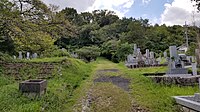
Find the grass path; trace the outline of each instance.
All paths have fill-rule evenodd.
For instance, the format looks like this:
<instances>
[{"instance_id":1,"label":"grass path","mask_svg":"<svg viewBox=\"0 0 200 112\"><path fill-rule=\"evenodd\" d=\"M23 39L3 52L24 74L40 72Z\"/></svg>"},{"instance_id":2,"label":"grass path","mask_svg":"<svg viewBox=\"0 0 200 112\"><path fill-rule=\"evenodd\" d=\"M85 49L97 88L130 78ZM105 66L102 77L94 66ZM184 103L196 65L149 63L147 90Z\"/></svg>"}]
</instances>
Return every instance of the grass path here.
<instances>
[{"instance_id":1,"label":"grass path","mask_svg":"<svg viewBox=\"0 0 200 112\"><path fill-rule=\"evenodd\" d=\"M94 71L92 76L87 87L87 91L84 98L81 100L81 104L79 104L80 108L79 108L78 112L130 112L144 112L148 111L153 112L179 112L179 111L174 101L170 96L185 95L191 95L198 91L198 86L192 87L179 87L174 85L172 86L167 86L153 83L151 80L141 74L145 73L166 72L166 67L145 68L133 69L129 69L125 67L123 63L117 64L111 62L103 59L100 59L93 63L93 69ZM110 77L122 77L130 80L130 86L129 84L130 89L128 92L119 87L115 84L107 82L107 83L99 81L101 82L94 83L94 80L103 76ZM108 71L103 73L99 72L103 70ZM110 69L113 72L109 72ZM82 103L86 101L88 103Z\"/></svg>"},{"instance_id":2,"label":"grass path","mask_svg":"<svg viewBox=\"0 0 200 112\"><path fill-rule=\"evenodd\" d=\"M128 78L120 69L118 65L113 63L106 60L97 60L94 65L95 65L94 74L89 88L87 92L85 97L82 100L81 104L78 104L79 106L82 105L80 108L75 111L90 112L146 112L144 108L143 110L140 106L138 106L133 98L130 94L130 91L123 90L125 86L129 86L130 85L125 85L129 79ZM99 81L94 81L96 80L101 80Z\"/></svg>"}]
</instances>

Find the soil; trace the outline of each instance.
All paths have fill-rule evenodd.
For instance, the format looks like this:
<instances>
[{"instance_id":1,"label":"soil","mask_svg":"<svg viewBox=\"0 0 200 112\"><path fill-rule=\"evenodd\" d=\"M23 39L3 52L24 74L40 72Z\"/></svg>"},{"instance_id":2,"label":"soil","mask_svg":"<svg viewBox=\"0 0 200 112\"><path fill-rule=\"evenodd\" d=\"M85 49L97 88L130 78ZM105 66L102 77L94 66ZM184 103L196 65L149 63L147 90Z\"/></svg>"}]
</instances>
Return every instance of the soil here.
<instances>
[{"instance_id":1,"label":"soil","mask_svg":"<svg viewBox=\"0 0 200 112\"><path fill-rule=\"evenodd\" d=\"M99 70L96 72L119 72L119 69L104 69L103 70Z\"/></svg>"}]
</instances>

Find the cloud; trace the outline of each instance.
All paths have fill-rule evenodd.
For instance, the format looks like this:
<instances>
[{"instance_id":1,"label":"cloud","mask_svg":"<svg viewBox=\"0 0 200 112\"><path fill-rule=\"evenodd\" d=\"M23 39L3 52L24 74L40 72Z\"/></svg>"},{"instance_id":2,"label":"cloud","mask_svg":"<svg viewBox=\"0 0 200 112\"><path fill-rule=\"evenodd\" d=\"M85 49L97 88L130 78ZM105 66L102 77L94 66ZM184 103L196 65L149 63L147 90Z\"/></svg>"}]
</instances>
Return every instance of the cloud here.
<instances>
[{"instance_id":1,"label":"cloud","mask_svg":"<svg viewBox=\"0 0 200 112\"><path fill-rule=\"evenodd\" d=\"M60 9L64 9L66 7L70 7L74 8L79 12L81 12L85 10L95 2L95 0L41 0L45 3L48 4L52 4L60 6Z\"/></svg>"},{"instance_id":2,"label":"cloud","mask_svg":"<svg viewBox=\"0 0 200 112\"><path fill-rule=\"evenodd\" d=\"M88 7L87 11L91 11L99 9L105 9L115 11L118 16L120 17L124 17L125 15L129 10L134 3L134 0L96 0L92 6Z\"/></svg>"},{"instance_id":3,"label":"cloud","mask_svg":"<svg viewBox=\"0 0 200 112\"><path fill-rule=\"evenodd\" d=\"M142 0L143 5L144 4L147 4L152 1L150 0Z\"/></svg>"},{"instance_id":4,"label":"cloud","mask_svg":"<svg viewBox=\"0 0 200 112\"><path fill-rule=\"evenodd\" d=\"M191 0L175 0L170 4L171 3L166 3L165 5L165 9L161 16L161 24L172 25L181 25L185 24L185 21L191 25L194 20L195 18L195 20L198 26L199 24L200 26L199 22L200 24L200 14L195 12L197 11L196 8L193 7L194 3L191 2ZM194 19L193 17L194 15Z\"/></svg>"},{"instance_id":5,"label":"cloud","mask_svg":"<svg viewBox=\"0 0 200 112\"><path fill-rule=\"evenodd\" d=\"M90 12L94 10L101 9L105 9L115 11L118 16L120 17L124 17L124 16L129 10L134 3L134 0L43 0L44 3L48 4L52 4L59 5L60 7L60 9L62 9L66 7L72 7L76 9L77 9L78 12L81 12L90 11Z\"/></svg>"}]
</instances>

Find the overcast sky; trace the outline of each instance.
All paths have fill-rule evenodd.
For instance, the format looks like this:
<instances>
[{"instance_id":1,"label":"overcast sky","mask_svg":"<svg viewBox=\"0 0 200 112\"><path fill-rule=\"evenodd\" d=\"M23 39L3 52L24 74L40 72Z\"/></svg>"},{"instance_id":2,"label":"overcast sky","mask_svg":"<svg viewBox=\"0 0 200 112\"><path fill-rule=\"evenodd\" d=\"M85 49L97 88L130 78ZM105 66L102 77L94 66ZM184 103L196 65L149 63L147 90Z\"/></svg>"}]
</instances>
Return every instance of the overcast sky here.
<instances>
[{"instance_id":1,"label":"overcast sky","mask_svg":"<svg viewBox=\"0 0 200 112\"><path fill-rule=\"evenodd\" d=\"M191 0L41 0L43 1L47 4L52 4L59 5L61 10L62 9L66 7L72 7L76 9L80 12L91 11L97 9L106 9L110 10L115 11L118 16L121 17L129 17L140 18L140 17L144 18L148 18L152 24L158 23L159 24L175 25L173 24L183 25L186 20L188 24L191 24L194 19L196 21L196 25L200 25L200 14L196 13L197 12L196 8L194 8L192 2L191 4Z\"/></svg>"}]
</instances>

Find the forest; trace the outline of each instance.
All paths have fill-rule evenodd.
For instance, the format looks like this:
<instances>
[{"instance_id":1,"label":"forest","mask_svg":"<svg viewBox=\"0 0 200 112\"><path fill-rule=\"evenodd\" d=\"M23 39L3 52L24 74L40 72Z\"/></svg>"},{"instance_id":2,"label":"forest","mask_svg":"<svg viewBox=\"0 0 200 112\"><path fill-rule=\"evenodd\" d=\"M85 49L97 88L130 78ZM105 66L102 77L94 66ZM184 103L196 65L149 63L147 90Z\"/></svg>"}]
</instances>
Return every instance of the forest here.
<instances>
[{"instance_id":1,"label":"forest","mask_svg":"<svg viewBox=\"0 0 200 112\"><path fill-rule=\"evenodd\" d=\"M19 51L25 52L36 53L42 57L53 57L61 55L68 55L68 53L75 52L81 57L89 61L99 56L104 57L115 62L124 61L127 55L133 52L133 44L137 44L143 53L146 48L157 53L156 55L159 56L171 45L181 46L185 44L185 26L176 25L170 26L155 24L151 24L148 19L129 17L131 18L119 18L113 11L105 10L95 10L91 12L86 12L78 13L76 9L66 7L65 9L59 10L59 6L53 5L48 6L39 0L15 0L11 2L8 0L0 0L0 53L1 57L17 55ZM190 49L187 54L194 55L194 50L197 46L196 31L197 27L187 25ZM60 53L60 49L66 48L66 53Z\"/></svg>"}]
</instances>

